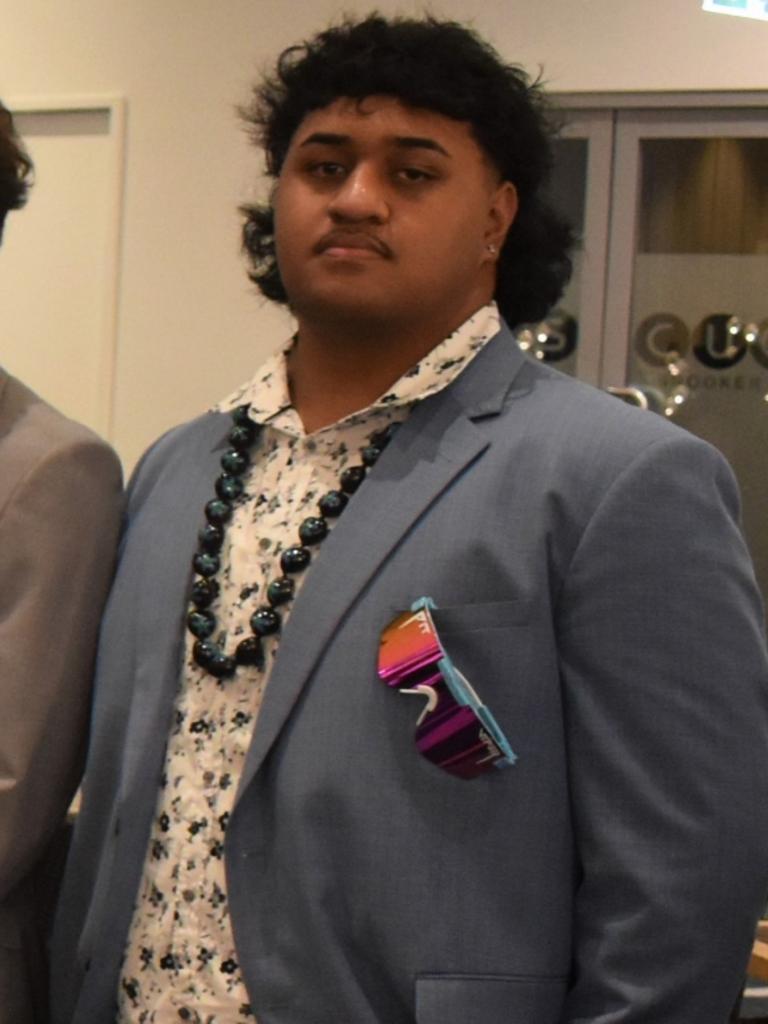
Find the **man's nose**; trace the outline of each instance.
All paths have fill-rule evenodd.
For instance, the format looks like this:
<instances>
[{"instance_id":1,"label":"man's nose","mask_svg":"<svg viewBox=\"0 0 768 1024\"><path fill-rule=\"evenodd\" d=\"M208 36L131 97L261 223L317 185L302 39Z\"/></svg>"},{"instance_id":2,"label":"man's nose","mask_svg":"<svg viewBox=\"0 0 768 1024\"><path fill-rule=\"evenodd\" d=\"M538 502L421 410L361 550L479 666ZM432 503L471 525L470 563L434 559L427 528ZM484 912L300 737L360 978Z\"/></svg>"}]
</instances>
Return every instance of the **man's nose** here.
<instances>
[{"instance_id":1,"label":"man's nose","mask_svg":"<svg viewBox=\"0 0 768 1024\"><path fill-rule=\"evenodd\" d=\"M380 176L373 168L359 166L351 170L335 193L329 206L329 213L334 220L363 221L369 220L381 223L389 216L389 210L385 193L385 188Z\"/></svg>"}]
</instances>

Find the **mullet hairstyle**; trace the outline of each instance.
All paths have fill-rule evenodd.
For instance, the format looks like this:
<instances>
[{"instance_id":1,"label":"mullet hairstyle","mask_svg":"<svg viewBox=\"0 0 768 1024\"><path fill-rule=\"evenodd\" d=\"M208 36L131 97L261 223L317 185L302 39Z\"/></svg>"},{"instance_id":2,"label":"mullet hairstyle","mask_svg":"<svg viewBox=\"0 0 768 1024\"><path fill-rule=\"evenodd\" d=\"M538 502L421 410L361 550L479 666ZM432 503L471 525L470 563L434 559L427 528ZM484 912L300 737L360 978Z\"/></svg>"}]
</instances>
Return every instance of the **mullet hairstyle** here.
<instances>
[{"instance_id":1,"label":"mullet hairstyle","mask_svg":"<svg viewBox=\"0 0 768 1024\"><path fill-rule=\"evenodd\" d=\"M538 79L533 82L521 67L503 63L496 51L473 31L457 23L433 18L388 20L375 13L361 21L347 20L280 54L275 73L255 86L250 104L240 110L254 142L265 150L267 174L278 178L295 131L310 112L325 107L342 97L360 99L373 95L391 95L407 106L430 110L470 125L476 140L499 171L501 178L516 185L520 207L499 256L495 297L503 317L510 325L541 320L560 296L572 270L569 253L574 240L572 228L542 200L541 193L552 165L551 141L556 126ZM250 204L240 207L245 218L242 239L250 263L249 276L267 298L285 304L288 300L275 257L274 210L270 204Z\"/></svg>"},{"instance_id":2,"label":"mullet hairstyle","mask_svg":"<svg viewBox=\"0 0 768 1024\"><path fill-rule=\"evenodd\" d=\"M29 187L29 179L32 169L32 162L21 144L15 131L10 111L0 101L0 240L1 240L6 216L9 211L20 208L25 204Z\"/></svg>"}]
</instances>

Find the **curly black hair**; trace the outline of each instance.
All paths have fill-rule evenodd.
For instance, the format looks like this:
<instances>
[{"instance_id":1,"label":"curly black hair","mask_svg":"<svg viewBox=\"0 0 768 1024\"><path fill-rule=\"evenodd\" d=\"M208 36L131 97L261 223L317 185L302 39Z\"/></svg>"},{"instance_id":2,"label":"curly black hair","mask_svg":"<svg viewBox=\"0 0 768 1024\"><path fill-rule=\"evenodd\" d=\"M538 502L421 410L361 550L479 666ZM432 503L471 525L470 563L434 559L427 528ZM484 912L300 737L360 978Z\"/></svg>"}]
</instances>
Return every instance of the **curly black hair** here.
<instances>
[{"instance_id":1,"label":"curly black hair","mask_svg":"<svg viewBox=\"0 0 768 1024\"><path fill-rule=\"evenodd\" d=\"M0 240L1 240L6 216L9 211L23 206L26 201L29 185L29 179L32 169L32 162L22 146L15 131L11 112L0 102Z\"/></svg>"},{"instance_id":2,"label":"curly black hair","mask_svg":"<svg viewBox=\"0 0 768 1024\"><path fill-rule=\"evenodd\" d=\"M512 182L518 191L519 209L499 257L495 298L502 314L510 325L540 320L559 297L571 274L570 250L574 239L570 226L543 201L541 193L552 166L551 142L556 125L538 80L532 81L521 67L504 63L494 49L472 30L460 24L431 17L386 19L376 12L363 20L347 20L280 54L275 73L256 85L250 104L240 111L256 143L265 150L268 175L278 178L295 130L311 111L326 107L340 97L363 98L372 95L389 95L410 106L430 110L470 125L477 141L505 179ZM250 262L249 275L266 297L282 303L288 302L275 256L273 207L267 204L244 205L243 245Z\"/></svg>"}]
</instances>

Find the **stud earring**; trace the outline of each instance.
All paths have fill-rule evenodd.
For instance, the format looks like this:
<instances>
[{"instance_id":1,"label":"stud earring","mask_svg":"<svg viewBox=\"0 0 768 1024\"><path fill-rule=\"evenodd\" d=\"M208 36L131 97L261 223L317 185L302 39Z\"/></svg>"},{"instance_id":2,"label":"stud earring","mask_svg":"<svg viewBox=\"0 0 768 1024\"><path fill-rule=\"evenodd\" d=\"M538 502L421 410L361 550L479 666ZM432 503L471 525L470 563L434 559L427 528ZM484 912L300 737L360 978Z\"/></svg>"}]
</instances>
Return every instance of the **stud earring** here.
<instances>
[{"instance_id":1,"label":"stud earring","mask_svg":"<svg viewBox=\"0 0 768 1024\"><path fill-rule=\"evenodd\" d=\"M486 251L491 255L497 255L497 249L496 244L490 243L486 245Z\"/></svg>"}]
</instances>

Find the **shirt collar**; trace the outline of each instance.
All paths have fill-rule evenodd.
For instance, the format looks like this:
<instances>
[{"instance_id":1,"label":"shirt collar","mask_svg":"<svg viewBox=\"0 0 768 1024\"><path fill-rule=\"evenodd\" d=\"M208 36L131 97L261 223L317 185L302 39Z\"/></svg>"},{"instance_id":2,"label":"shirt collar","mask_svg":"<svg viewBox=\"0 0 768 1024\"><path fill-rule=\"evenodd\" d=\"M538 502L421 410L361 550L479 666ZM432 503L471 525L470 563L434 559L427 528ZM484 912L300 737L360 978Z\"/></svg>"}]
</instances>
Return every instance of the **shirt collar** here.
<instances>
[{"instance_id":1,"label":"shirt collar","mask_svg":"<svg viewBox=\"0 0 768 1024\"><path fill-rule=\"evenodd\" d=\"M389 389L366 408L351 414L340 422L355 422L367 417L376 410L412 405L444 389L458 376L500 329L499 313L494 301L480 309L399 378ZM250 404L250 418L262 425L273 420L282 413L292 409L286 369L286 354L295 341L291 338L262 364L254 377L214 407L215 411L227 412L243 404Z\"/></svg>"}]
</instances>

